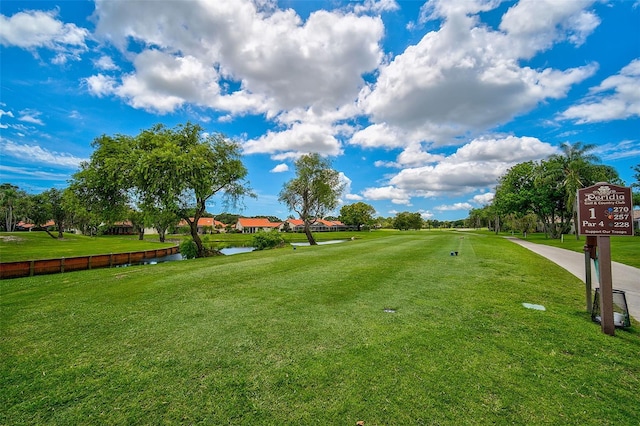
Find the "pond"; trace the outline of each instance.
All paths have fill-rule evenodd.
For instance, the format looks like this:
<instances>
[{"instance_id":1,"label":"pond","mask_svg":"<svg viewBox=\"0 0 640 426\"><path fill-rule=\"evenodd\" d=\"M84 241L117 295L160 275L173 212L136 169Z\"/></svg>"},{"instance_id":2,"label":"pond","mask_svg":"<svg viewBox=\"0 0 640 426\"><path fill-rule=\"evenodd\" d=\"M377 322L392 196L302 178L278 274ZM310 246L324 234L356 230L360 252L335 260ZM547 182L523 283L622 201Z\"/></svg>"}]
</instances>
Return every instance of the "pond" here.
<instances>
[{"instance_id":1,"label":"pond","mask_svg":"<svg viewBox=\"0 0 640 426\"><path fill-rule=\"evenodd\" d=\"M160 257L144 259L138 262L134 262L127 264L123 264L115 267L120 267L144 265L154 265L156 264L174 261L180 261L184 259L180 253ZM222 254L227 255L231 255L250 252L254 250L254 247L230 247L219 250Z\"/></svg>"},{"instance_id":2,"label":"pond","mask_svg":"<svg viewBox=\"0 0 640 426\"><path fill-rule=\"evenodd\" d=\"M250 252L254 250L254 247L229 247L218 250L223 254L226 255L231 255L245 253Z\"/></svg>"},{"instance_id":3,"label":"pond","mask_svg":"<svg viewBox=\"0 0 640 426\"><path fill-rule=\"evenodd\" d=\"M162 257L145 259L139 262L128 264L119 265L119 267L123 267L135 265L153 265L166 262L177 261L183 260L182 255L179 253ZM229 247L218 250L225 255L232 255L246 253L254 251L255 247ZM341 243L348 240L330 240L326 241L318 242L318 245L323 245ZM309 242L297 242L295 243L291 243L292 246L309 246Z\"/></svg>"}]
</instances>

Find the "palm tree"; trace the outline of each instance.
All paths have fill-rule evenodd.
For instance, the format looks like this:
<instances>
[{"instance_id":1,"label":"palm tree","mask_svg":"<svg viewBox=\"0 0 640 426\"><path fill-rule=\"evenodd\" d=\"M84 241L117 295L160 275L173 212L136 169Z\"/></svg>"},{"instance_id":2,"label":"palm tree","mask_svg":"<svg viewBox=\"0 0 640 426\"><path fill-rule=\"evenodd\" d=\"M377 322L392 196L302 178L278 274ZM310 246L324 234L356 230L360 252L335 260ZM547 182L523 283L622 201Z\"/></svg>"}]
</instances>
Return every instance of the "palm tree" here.
<instances>
[{"instance_id":1,"label":"palm tree","mask_svg":"<svg viewBox=\"0 0 640 426\"><path fill-rule=\"evenodd\" d=\"M552 156L550 160L555 160L560 167L557 171L559 174L559 184L565 193L567 209L572 213L574 224L576 239L579 239L577 228L577 217L576 194L579 189L595 183L590 181L593 175L592 170L594 164L601 161L595 154L589 153L597 146L593 144L582 144L580 141L573 144L566 142L561 145L562 154Z\"/></svg>"}]
</instances>

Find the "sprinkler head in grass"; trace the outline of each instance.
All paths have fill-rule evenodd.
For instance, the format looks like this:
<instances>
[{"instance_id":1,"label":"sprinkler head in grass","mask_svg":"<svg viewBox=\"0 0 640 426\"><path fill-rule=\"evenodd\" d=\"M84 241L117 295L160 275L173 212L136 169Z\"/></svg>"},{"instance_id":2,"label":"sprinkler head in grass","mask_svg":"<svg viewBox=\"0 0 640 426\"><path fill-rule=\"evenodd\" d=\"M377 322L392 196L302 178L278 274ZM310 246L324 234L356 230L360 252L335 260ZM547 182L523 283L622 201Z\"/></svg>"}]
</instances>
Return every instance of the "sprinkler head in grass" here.
<instances>
[{"instance_id":1,"label":"sprinkler head in grass","mask_svg":"<svg viewBox=\"0 0 640 426\"><path fill-rule=\"evenodd\" d=\"M522 304L525 308L530 309L542 311L544 311L547 309L542 305L527 303L522 303Z\"/></svg>"}]
</instances>

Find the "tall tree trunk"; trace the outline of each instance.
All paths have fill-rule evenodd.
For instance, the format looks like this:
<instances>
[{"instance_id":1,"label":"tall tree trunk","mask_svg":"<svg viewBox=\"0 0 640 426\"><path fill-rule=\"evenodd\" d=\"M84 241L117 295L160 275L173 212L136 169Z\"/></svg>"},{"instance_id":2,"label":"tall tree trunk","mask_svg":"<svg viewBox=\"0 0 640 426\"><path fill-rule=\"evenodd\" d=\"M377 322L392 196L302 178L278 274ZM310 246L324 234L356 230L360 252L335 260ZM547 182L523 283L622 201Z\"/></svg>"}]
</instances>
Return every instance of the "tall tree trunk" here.
<instances>
[{"instance_id":1,"label":"tall tree trunk","mask_svg":"<svg viewBox=\"0 0 640 426\"><path fill-rule=\"evenodd\" d=\"M156 229L159 235L159 238L160 242L165 242L166 229L164 229L161 227L157 227Z\"/></svg>"},{"instance_id":2,"label":"tall tree trunk","mask_svg":"<svg viewBox=\"0 0 640 426\"><path fill-rule=\"evenodd\" d=\"M304 223L304 231L310 245L317 245L317 243L314 238L311 232L310 228L310 224L305 220Z\"/></svg>"},{"instance_id":3,"label":"tall tree trunk","mask_svg":"<svg viewBox=\"0 0 640 426\"><path fill-rule=\"evenodd\" d=\"M6 218L6 228L7 232L13 232L14 229L13 224L12 206L10 205L9 205Z\"/></svg>"},{"instance_id":4,"label":"tall tree trunk","mask_svg":"<svg viewBox=\"0 0 640 426\"><path fill-rule=\"evenodd\" d=\"M58 239L62 239L63 237L64 227L64 223L62 222L61 221L58 225Z\"/></svg>"},{"instance_id":5,"label":"tall tree trunk","mask_svg":"<svg viewBox=\"0 0 640 426\"><path fill-rule=\"evenodd\" d=\"M198 219L194 218L194 221L187 220L189 224L192 238L197 247L197 256L198 258L206 256L206 251L201 240L199 235L197 231L197 223Z\"/></svg>"}]
</instances>

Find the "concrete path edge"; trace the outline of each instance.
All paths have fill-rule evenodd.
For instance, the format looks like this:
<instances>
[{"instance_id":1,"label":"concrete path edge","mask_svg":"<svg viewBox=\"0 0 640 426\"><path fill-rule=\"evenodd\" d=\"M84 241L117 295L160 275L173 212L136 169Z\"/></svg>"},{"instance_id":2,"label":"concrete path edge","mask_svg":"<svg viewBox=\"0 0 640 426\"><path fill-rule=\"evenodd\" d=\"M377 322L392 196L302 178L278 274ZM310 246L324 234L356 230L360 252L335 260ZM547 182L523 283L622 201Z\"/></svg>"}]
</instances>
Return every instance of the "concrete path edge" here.
<instances>
[{"instance_id":1,"label":"concrete path edge","mask_svg":"<svg viewBox=\"0 0 640 426\"><path fill-rule=\"evenodd\" d=\"M560 248L534 243L514 237L504 237L509 240L559 265L584 282L586 277L584 254ZM612 262L612 270L613 288L624 291L625 293L630 315L640 322L640 269L616 262ZM594 290L599 286L598 278L592 263L592 285Z\"/></svg>"}]
</instances>

